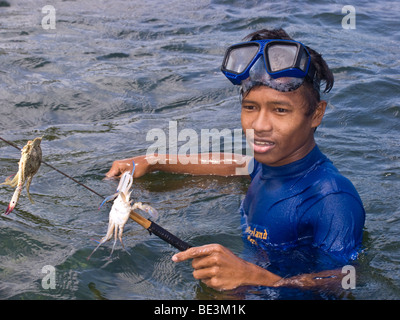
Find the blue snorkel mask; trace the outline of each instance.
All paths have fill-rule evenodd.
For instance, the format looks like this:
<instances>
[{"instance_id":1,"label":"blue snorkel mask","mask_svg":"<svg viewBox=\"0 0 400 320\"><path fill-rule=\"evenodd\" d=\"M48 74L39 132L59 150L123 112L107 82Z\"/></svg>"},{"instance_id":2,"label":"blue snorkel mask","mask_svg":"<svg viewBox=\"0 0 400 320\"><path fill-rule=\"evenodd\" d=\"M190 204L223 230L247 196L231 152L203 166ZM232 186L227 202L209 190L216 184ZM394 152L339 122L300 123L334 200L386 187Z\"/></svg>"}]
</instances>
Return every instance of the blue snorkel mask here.
<instances>
[{"instance_id":1,"label":"blue snorkel mask","mask_svg":"<svg viewBox=\"0 0 400 320\"><path fill-rule=\"evenodd\" d=\"M315 89L319 92L320 81L316 76L316 71L314 66L311 62L311 55L302 43L292 40L255 40L234 45L228 48L226 51L221 70L230 81L235 85L240 85L242 95L246 94L251 88L257 85L265 85L273 89L283 92L287 92L295 90L301 86L305 79L313 84Z\"/></svg>"}]
</instances>

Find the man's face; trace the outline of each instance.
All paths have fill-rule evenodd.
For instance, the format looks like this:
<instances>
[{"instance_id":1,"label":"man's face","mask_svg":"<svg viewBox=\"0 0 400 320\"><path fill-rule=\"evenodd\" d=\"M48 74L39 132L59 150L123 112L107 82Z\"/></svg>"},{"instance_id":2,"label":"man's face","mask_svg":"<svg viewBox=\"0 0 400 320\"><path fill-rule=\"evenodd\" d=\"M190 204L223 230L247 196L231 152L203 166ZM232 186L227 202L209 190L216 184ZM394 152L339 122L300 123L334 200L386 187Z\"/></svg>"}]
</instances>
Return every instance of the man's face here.
<instances>
[{"instance_id":1,"label":"man's face","mask_svg":"<svg viewBox=\"0 0 400 320\"><path fill-rule=\"evenodd\" d=\"M303 86L292 92L280 92L265 86L253 87L242 101L241 121L243 130L254 129L254 142L252 145L255 159L259 162L271 166L279 166L291 163L302 158L308 154L315 145L314 138L314 130L321 122L325 110L326 104L325 100L320 102L316 111L312 116L306 116L308 105L303 90L307 90Z\"/></svg>"}]
</instances>

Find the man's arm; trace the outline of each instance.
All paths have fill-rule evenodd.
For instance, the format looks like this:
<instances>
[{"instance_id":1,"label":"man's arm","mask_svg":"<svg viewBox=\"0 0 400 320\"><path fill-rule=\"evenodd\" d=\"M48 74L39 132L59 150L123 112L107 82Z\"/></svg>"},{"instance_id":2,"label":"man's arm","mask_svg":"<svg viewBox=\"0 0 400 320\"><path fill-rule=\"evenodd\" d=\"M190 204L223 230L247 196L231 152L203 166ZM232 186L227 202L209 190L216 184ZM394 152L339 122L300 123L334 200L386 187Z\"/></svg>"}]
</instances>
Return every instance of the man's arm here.
<instances>
[{"instance_id":1,"label":"man's arm","mask_svg":"<svg viewBox=\"0 0 400 320\"><path fill-rule=\"evenodd\" d=\"M197 279L201 280L211 287L220 290L231 289L245 285L255 285L273 287L288 287L311 288L320 287L336 289L341 287L341 283L344 276L340 269L322 271L317 273L303 274L287 278L282 278L271 272L248 262L236 256L228 249L216 244L212 244L201 247L195 247L174 255L173 260L177 262L193 259L192 265L194 269L193 275ZM325 197L310 209L309 215L316 217L314 227L314 245L324 251L339 254L346 260L355 252L361 240L365 216L363 207L353 196L346 193L335 193Z\"/></svg>"},{"instance_id":2,"label":"man's arm","mask_svg":"<svg viewBox=\"0 0 400 320\"><path fill-rule=\"evenodd\" d=\"M169 155L139 156L127 159L119 160L114 161L110 170L106 173L106 177L115 177L120 176L123 172L132 170L132 161L135 161L135 168L134 177L137 178L151 172L158 171L197 175L216 175L223 176L248 175L247 166L251 158L246 156L236 154L214 153L202 154L181 157L174 155Z\"/></svg>"},{"instance_id":3,"label":"man's arm","mask_svg":"<svg viewBox=\"0 0 400 320\"><path fill-rule=\"evenodd\" d=\"M230 290L242 286L248 285L274 287L295 287L304 288L327 287L340 287L343 275L340 270L329 270L311 274L304 274L288 278L283 278L265 269L244 260L235 255L228 249L218 244L212 244L199 247L194 247L182 252L176 254L171 258L175 262L181 262L192 258L193 274L194 278L202 281L208 286L217 290Z\"/></svg>"}]
</instances>

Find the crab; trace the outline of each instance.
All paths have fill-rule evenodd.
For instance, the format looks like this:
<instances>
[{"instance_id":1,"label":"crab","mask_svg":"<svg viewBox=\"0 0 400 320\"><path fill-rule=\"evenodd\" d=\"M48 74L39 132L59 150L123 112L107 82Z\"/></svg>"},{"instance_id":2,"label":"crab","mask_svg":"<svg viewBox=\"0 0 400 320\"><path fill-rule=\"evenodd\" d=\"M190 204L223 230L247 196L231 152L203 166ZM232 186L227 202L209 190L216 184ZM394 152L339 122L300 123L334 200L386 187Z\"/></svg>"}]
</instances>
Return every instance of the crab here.
<instances>
[{"instance_id":1,"label":"crab","mask_svg":"<svg viewBox=\"0 0 400 320\"><path fill-rule=\"evenodd\" d=\"M158 216L158 212L151 206L139 202L132 204L133 200L130 200L131 191L130 191L133 181L133 175L135 168L134 162L132 172L127 171L122 175L116 191L113 195L106 197L100 205L99 209L107 202L114 200L112 207L109 214L109 222L106 235L98 241L98 245L92 252L87 259L89 260L93 254L101 245L109 240L114 236L114 242L110 256L112 255L118 238L122 246L126 250L122 241L122 235L124 227L128 220L132 210L139 209L148 213L156 220Z\"/></svg>"}]
</instances>

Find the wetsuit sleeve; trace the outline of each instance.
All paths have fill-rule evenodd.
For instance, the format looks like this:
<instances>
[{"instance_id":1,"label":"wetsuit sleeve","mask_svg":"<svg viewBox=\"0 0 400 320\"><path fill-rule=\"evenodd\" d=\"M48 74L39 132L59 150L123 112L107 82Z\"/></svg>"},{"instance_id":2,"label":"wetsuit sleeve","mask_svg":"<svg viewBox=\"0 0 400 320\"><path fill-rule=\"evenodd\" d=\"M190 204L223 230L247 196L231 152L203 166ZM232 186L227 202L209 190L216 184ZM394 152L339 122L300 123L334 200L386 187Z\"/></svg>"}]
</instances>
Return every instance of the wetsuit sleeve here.
<instances>
[{"instance_id":1,"label":"wetsuit sleeve","mask_svg":"<svg viewBox=\"0 0 400 320\"><path fill-rule=\"evenodd\" d=\"M328 195L323 198L314 205L312 209L315 215L314 228L314 245L324 250L347 259L354 259L361 244L363 228L365 217L364 209L360 201L350 194L342 192Z\"/></svg>"}]
</instances>

